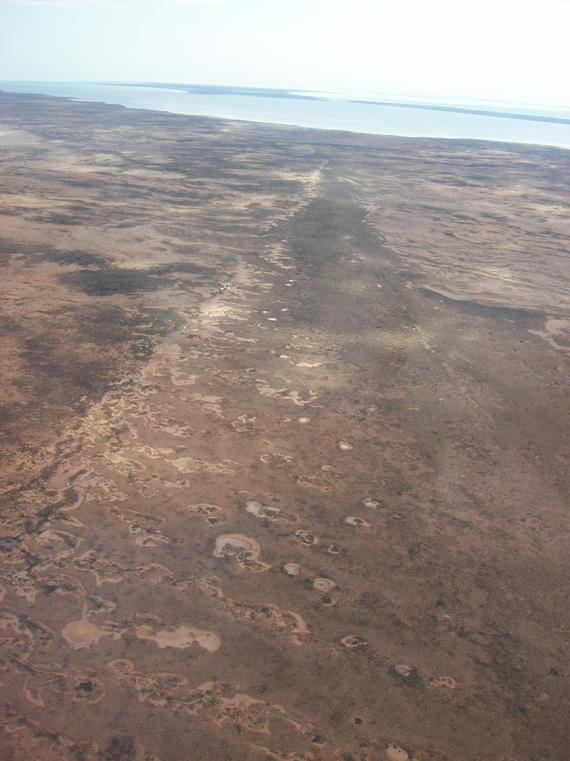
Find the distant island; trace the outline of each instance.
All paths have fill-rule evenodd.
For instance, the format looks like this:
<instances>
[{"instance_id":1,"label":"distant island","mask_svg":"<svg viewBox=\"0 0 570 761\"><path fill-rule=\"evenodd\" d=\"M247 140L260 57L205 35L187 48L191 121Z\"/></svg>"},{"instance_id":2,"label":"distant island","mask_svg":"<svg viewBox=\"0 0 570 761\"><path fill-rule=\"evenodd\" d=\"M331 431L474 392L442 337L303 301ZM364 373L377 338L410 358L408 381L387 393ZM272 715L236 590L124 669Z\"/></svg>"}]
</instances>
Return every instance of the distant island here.
<instances>
[{"instance_id":1,"label":"distant island","mask_svg":"<svg viewBox=\"0 0 570 761\"><path fill-rule=\"evenodd\" d=\"M100 83L109 86L121 86L127 84L134 87L147 87L176 90L194 94L211 95L246 95L254 97L305 100L341 100L345 102L372 105L466 114L551 123L570 125L570 118L546 114L528 113L517 111L486 109L472 107L447 105L439 103L414 102L410 101L354 98L334 96L331 92L330 99L325 96L284 89L243 87L173 83L129 82L122 83L101 81Z\"/></svg>"}]
</instances>

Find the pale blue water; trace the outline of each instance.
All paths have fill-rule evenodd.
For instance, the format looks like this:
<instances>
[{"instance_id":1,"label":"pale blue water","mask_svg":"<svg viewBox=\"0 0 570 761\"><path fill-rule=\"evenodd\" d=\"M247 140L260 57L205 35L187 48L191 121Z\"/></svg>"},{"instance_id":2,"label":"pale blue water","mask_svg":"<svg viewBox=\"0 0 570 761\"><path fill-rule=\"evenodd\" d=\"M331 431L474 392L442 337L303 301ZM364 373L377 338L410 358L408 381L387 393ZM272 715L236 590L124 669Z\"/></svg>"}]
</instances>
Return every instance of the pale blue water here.
<instances>
[{"instance_id":1,"label":"pale blue water","mask_svg":"<svg viewBox=\"0 0 570 761\"><path fill-rule=\"evenodd\" d=\"M424 102L388 105L383 103L361 102L339 99L295 97L285 91L241 90L234 88L211 88L186 85L159 86L119 85L70 82L0 82L0 89L11 92L46 94L146 109L193 115L200 115L259 122L377 134L426 137L489 140L570 148L570 123L557 123L540 120L552 118L570 121L570 110L561 108L549 109L496 104L483 106L464 103L431 104ZM451 107L485 111L479 114L431 109L435 105L436 109ZM493 111L500 112L502 116L493 115Z\"/></svg>"}]
</instances>

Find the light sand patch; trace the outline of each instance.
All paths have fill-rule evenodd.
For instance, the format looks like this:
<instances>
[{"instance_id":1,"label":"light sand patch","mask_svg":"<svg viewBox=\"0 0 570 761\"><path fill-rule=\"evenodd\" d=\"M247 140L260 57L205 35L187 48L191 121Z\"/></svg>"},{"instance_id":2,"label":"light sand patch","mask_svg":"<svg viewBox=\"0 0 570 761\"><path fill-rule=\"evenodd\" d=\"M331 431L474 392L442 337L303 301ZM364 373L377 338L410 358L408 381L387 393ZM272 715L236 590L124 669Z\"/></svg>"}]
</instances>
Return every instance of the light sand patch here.
<instances>
[{"instance_id":1,"label":"light sand patch","mask_svg":"<svg viewBox=\"0 0 570 761\"><path fill-rule=\"evenodd\" d=\"M71 622L66 625L62 631L62 635L67 642L75 649L87 648L98 643L100 639L108 634L105 630L92 623L87 618L85 618Z\"/></svg>"},{"instance_id":2,"label":"light sand patch","mask_svg":"<svg viewBox=\"0 0 570 761\"><path fill-rule=\"evenodd\" d=\"M350 650L358 650L363 649L369 644L364 638L354 635L347 635L341 639L341 644L346 648Z\"/></svg>"},{"instance_id":3,"label":"light sand patch","mask_svg":"<svg viewBox=\"0 0 570 761\"><path fill-rule=\"evenodd\" d=\"M174 450L170 448L163 448L155 447L148 445L139 445L131 448L129 451L138 454L142 455L151 459L164 459L166 455L172 454Z\"/></svg>"},{"instance_id":4,"label":"light sand patch","mask_svg":"<svg viewBox=\"0 0 570 761\"><path fill-rule=\"evenodd\" d=\"M391 743L386 749L385 753L389 761L409 761L409 754L403 749L395 744Z\"/></svg>"},{"instance_id":5,"label":"light sand patch","mask_svg":"<svg viewBox=\"0 0 570 761\"><path fill-rule=\"evenodd\" d=\"M368 522L356 516L349 516L345 519L345 523L351 526L361 528L366 528L370 526Z\"/></svg>"},{"instance_id":6,"label":"light sand patch","mask_svg":"<svg viewBox=\"0 0 570 761\"><path fill-rule=\"evenodd\" d=\"M235 558L238 564L242 567L254 572L258 572L268 570L270 566L259 561L260 549L259 544L254 540L242 534L228 534L220 536L216 539L213 555L218 558L231 557Z\"/></svg>"},{"instance_id":7,"label":"light sand patch","mask_svg":"<svg viewBox=\"0 0 570 761\"><path fill-rule=\"evenodd\" d=\"M222 320L229 320L242 321L248 318L239 315L231 304L222 301L219 297L205 304L201 309L200 316L201 323L205 327L213 326Z\"/></svg>"},{"instance_id":8,"label":"light sand patch","mask_svg":"<svg viewBox=\"0 0 570 761\"><path fill-rule=\"evenodd\" d=\"M280 509L262 505L262 504L256 501L250 501L246 503L245 510L249 513L260 519L278 520L281 514L281 510Z\"/></svg>"},{"instance_id":9,"label":"light sand patch","mask_svg":"<svg viewBox=\"0 0 570 761\"><path fill-rule=\"evenodd\" d=\"M324 478L319 475L314 476L303 474L296 476L296 482L303 487L323 492L327 492L331 490L329 485Z\"/></svg>"},{"instance_id":10,"label":"light sand patch","mask_svg":"<svg viewBox=\"0 0 570 761\"><path fill-rule=\"evenodd\" d=\"M115 470L120 474L126 477L134 477L137 473L141 473L145 469L143 464L139 461L128 457L121 453L110 450L104 452L103 457L111 463L113 464Z\"/></svg>"},{"instance_id":11,"label":"light sand patch","mask_svg":"<svg viewBox=\"0 0 570 761\"><path fill-rule=\"evenodd\" d=\"M293 643L298 646L305 643L310 630L303 618L293 611L282 609L272 603L242 603L227 597L215 576L211 576L191 580L199 590L206 595L220 607L237 620L255 628L259 626L271 629L276 633L287 634ZM298 567L296 564L287 564Z\"/></svg>"},{"instance_id":12,"label":"light sand patch","mask_svg":"<svg viewBox=\"0 0 570 761\"><path fill-rule=\"evenodd\" d=\"M127 659L116 659L107 663L106 668L113 674L119 676L125 676L134 673L134 663Z\"/></svg>"},{"instance_id":13,"label":"light sand patch","mask_svg":"<svg viewBox=\"0 0 570 761\"><path fill-rule=\"evenodd\" d=\"M441 676L437 677L432 677L427 681L430 686L436 687L454 690L457 686L457 682L453 677L447 676Z\"/></svg>"},{"instance_id":14,"label":"light sand patch","mask_svg":"<svg viewBox=\"0 0 570 761\"><path fill-rule=\"evenodd\" d=\"M298 406L303 407L311 403L317 398L317 394L309 388L304 392L296 390L292 390L287 387L277 388L272 387L267 381L260 379L257 382L257 391L262 396L281 400L281 399L289 401Z\"/></svg>"},{"instance_id":15,"label":"light sand patch","mask_svg":"<svg viewBox=\"0 0 570 761\"><path fill-rule=\"evenodd\" d=\"M193 403L197 403L198 405L204 412L212 414L222 419L224 418L221 405L222 398L214 395L204 395L199 393L195 393L185 397L184 400Z\"/></svg>"},{"instance_id":16,"label":"light sand patch","mask_svg":"<svg viewBox=\"0 0 570 761\"><path fill-rule=\"evenodd\" d=\"M236 473L238 468L238 463L228 460L216 463L208 462L189 457L184 457L169 461L176 469L185 474L192 473L214 473L232 475Z\"/></svg>"},{"instance_id":17,"label":"light sand patch","mask_svg":"<svg viewBox=\"0 0 570 761\"><path fill-rule=\"evenodd\" d=\"M39 591L36 580L28 570L19 570L7 577L15 589L16 596L24 598L29 603L35 603Z\"/></svg>"},{"instance_id":18,"label":"light sand patch","mask_svg":"<svg viewBox=\"0 0 570 761\"><path fill-rule=\"evenodd\" d=\"M195 384L198 380L198 376L194 374L187 373L184 369L175 367L171 367L169 371L170 373L171 382L176 386L190 386Z\"/></svg>"},{"instance_id":19,"label":"light sand patch","mask_svg":"<svg viewBox=\"0 0 570 761\"><path fill-rule=\"evenodd\" d=\"M235 420L230 423L231 426L236 432L241 433L251 432L253 429L256 421L256 417L245 414L240 416Z\"/></svg>"},{"instance_id":20,"label":"light sand patch","mask_svg":"<svg viewBox=\"0 0 570 761\"><path fill-rule=\"evenodd\" d=\"M135 536L135 542L138 546L145 547L155 547L163 544L167 544L171 541L157 528L164 521L157 516L145 514L127 510L122 511L116 508L111 511L118 518L129 526L129 533Z\"/></svg>"},{"instance_id":21,"label":"light sand patch","mask_svg":"<svg viewBox=\"0 0 570 761\"><path fill-rule=\"evenodd\" d=\"M295 535L299 542L303 544L309 545L318 544L318 539L310 531L301 529L295 532Z\"/></svg>"},{"instance_id":22,"label":"light sand patch","mask_svg":"<svg viewBox=\"0 0 570 761\"><path fill-rule=\"evenodd\" d=\"M549 318L545 322L544 331L533 330L529 330L529 333L536 335L544 339L553 348L557 351L564 352L570 352L570 320Z\"/></svg>"},{"instance_id":23,"label":"light sand patch","mask_svg":"<svg viewBox=\"0 0 570 761\"><path fill-rule=\"evenodd\" d=\"M73 565L78 569L82 571L89 572L95 577L97 586L107 583L115 584L121 582L125 577L125 569L117 564L103 557L99 557L95 550L90 550L73 560Z\"/></svg>"},{"instance_id":24,"label":"light sand patch","mask_svg":"<svg viewBox=\"0 0 570 761\"><path fill-rule=\"evenodd\" d=\"M136 568L138 577L147 582L155 585L172 584L175 579L174 573L166 567L157 563L150 563Z\"/></svg>"},{"instance_id":25,"label":"light sand patch","mask_svg":"<svg viewBox=\"0 0 570 761\"><path fill-rule=\"evenodd\" d=\"M240 534L229 534L223 535L217 538L215 544L214 557L221 557L246 553L250 555L254 560L259 556L260 550L259 545L252 539Z\"/></svg>"},{"instance_id":26,"label":"light sand patch","mask_svg":"<svg viewBox=\"0 0 570 761\"><path fill-rule=\"evenodd\" d=\"M82 542L81 538L64 531L57 531L50 529L46 529L37 536L37 541L43 550L53 553L54 559L59 559L73 555Z\"/></svg>"},{"instance_id":27,"label":"light sand patch","mask_svg":"<svg viewBox=\"0 0 570 761\"><path fill-rule=\"evenodd\" d=\"M221 507L207 503L197 503L188 506L189 511L192 513L204 516L207 524L214 525L224 518L224 512Z\"/></svg>"},{"instance_id":28,"label":"light sand patch","mask_svg":"<svg viewBox=\"0 0 570 761\"><path fill-rule=\"evenodd\" d=\"M313 585L315 589L326 594L333 590L336 586L336 584L333 580L326 578L322 577L318 577L313 580Z\"/></svg>"},{"instance_id":29,"label":"light sand patch","mask_svg":"<svg viewBox=\"0 0 570 761\"><path fill-rule=\"evenodd\" d=\"M3 208L7 208L14 207L20 209L28 208L33 209L47 209L51 210L66 207L66 202L52 198L41 198L30 194L15 193L11 194L0 194L0 203Z\"/></svg>"},{"instance_id":30,"label":"light sand patch","mask_svg":"<svg viewBox=\"0 0 570 761\"><path fill-rule=\"evenodd\" d=\"M188 648L195 644L209 652L215 652L221 647L221 639L213 632L183 625L168 629L153 632L152 627L144 625L136 628L136 636L141 639L154 641L161 648L170 647L180 649Z\"/></svg>"},{"instance_id":31,"label":"light sand patch","mask_svg":"<svg viewBox=\"0 0 570 761\"><path fill-rule=\"evenodd\" d=\"M260 456L260 461L269 466L278 468L285 467L293 461L293 457L285 453L279 452L273 453L267 453Z\"/></svg>"}]
</instances>

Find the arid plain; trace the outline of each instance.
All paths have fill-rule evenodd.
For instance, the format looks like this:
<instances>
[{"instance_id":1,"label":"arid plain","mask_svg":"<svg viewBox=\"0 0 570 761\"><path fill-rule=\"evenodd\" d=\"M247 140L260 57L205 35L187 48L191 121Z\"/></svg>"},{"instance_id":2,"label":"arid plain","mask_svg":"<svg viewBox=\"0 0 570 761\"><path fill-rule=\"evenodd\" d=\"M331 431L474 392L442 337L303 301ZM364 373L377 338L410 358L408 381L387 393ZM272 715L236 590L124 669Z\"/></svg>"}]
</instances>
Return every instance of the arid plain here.
<instances>
[{"instance_id":1,"label":"arid plain","mask_svg":"<svg viewBox=\"0 0 570 761\"><path fill-rule=\"evenodd\" d=\"M0 95L1 440L2 476L0 656L0 756L7 761L564 761L570 759L570 528L569 524L570 384L570 152L540 147L378 137L221 121L30 96Z\"/></svg>"}]
</instances>

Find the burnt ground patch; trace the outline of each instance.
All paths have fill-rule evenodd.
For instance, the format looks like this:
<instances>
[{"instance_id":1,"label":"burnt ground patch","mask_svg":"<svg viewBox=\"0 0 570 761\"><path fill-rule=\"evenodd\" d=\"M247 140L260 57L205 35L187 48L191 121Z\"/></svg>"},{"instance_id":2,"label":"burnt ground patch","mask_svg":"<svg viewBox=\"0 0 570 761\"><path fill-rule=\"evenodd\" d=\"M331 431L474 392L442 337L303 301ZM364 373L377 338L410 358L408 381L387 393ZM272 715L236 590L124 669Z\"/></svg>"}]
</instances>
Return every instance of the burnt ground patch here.
<instances>
[{"instance_id":1,"label":"burnt ground patch","mask_svg":"<svg viewBox=\"0 0 570 761\"><path fill-rule=\"evenodd\" d=\"M109 266L109 262L102 257L90 252L80 251L59 251L55 250L45 254L43 258L47 261L63 265L75 265L86 268L89 267L104 268Z\"/></svg>"},{"instance_id":2,"label":"burnt ground patch","mask_svg":"<svg viewBox=\"0 0 570 761\"><path fill-rule=\"evenodd\" d=\"M173 309L138 307L121 307L117 305L98 304L77 310L65 310L54 316L59 329L46 331L25 340L20 355L28 367L27 377L43 397L53 393L71 401L79 395L99 396L116 376L122 364L134 354L140 360L140 351L132 345L145 344L144 356L151 356L156 338L164 337L183 324L183 319Z\"/></svg>"},{"instance_id":3,"label":"burnt ground patch","mask_svg":"<svg viewBox=\"0 0 570 761\"><path fill-rule=\"evenodd\" d=\"M18 321L12 317L8 315L0 315L0 336L6 336L20 332L22 328Z\"/></svg>"},{"instance_id":4,"label":"burnt ground patch","mask_svg":"<svg viewBox=\"0 0 570 761\"><path fill-rule=\"evenodd\" d=\"M182 327L184 321L176 311L172 309L162 308L144 308L139 311L140 320L137 330L143 334L164 337L172 331Z\"/></svg>"},{"instance_id":5,"label":"burnt ground patch","mask_svg":"<svg viewBox=\"0 0 570 761\"><path fill-rule=\"evenodd\" d=\"M92 357L89 353L80 349L73 350L70 346L62 348L59 342L49 335L40 335L25 341L22 357L27 364L37 389L51 389L56 390L56 394L69 398L84 394L93 395L104 391L112 373L110 363L102 357ZM57 378L57 384L53 383Z\"/></svg>"},{"instance_id":6,"label":"burnt ground patch","mask_svg":"<svg viewBox=\"0 0 570 761\"><path fill-rule=\"evenodd\" d=\"M418 293L428 299L437 301L450 307L461 310L466 313L476 316L523 321L531 325L540 325L544 320L545 316L544 312L533 309L492 304L486 304L475 300L451 298L435 290L425 286L421 286L416 289Z\"/></svg>"},{"instance_id":7,"label":"burnt ground patch","mask_svg":"<svg viewBox=\"0 0 570 761\"><path fill-rule=\"evenodd\" d=\"M99 350L109 346L123 348L137 359L146 359L152 355L157 338L162 338L183 325L185 320L174 310L166 308L134 307L127 308L108 304L85 307L75 318L75 324L79 339L95 344Z\"/></svg>"},{"instance_id":8,"label":"burnt ground patch","mask_svg":"<svg viewBox=\"0 0 570 761\"><path fill-rule=\"evenodd\" d=\"M15 340L14 359L21 369L19 378L5 388L9 394L0 407L0 424L2 431L2 446L15 452L35 451L36 446L42 446L43 436L51 436L73 412L82 415L90 403L101 398L118 379L129 373L134 365L151 357L158 342L183 324L184 320L174 309L127 304L123 306L104 302L71 306L51 312L40 328L31 336L11 316L0 322L0 335Z\"/></svg>"},{"instance_id":9,"label":"burnt ground patch","mask_svg":"<svg viewBox=\"0 0 570 761\"><path fill-rule=\"evenodd\" d=\"M87 306L75 313L75 326L80 339L101 346L109 344L120 344L129 340L138 329L142 320L140 310L122 307L118 305L98 305Z\"/></svg>"},{"instance_id":10,"label":"burnt ground patch","mask_svg":"<svg viewBox=\"0 0 570 761\"><path fill-rule=\"evenodd\" d=\"M134 294L138 292L152 292L169 285L178 285L182 279L171 276L176 275L192 275L198 279L213 272L210 268L186 262L173 262L144 269L112 267L101 269L92 269L86 268L62 274L58 279L62 284L76 288L91 296L108 296L116 294Z\"/></svg>"},{"instance_id":11,"label":"burnt ground patch","mask_svg":"<svg viewBox=\"0 0 570 761\"><path fill-rule=\"evenodd\" d=\"M82 291L90 296L107 296L117 294L131 294L143 291L147 292L156 290L160 287L161 283L158 277L143 270L133 269L110 268L103 270L82 269L77 271L65 273L58 277L59 282Z\"/></svg>"},{"instance_id":12,"label":"burnt ground patch","mask_svg":"<svg viewBox=\"0 0 570 761\"><path fill-rule=\"evenodd\" d=\"M27 266L32 266L40 262L46 262L55 263L60 265L103 268L109 266L109 261L104 257L88 251L76 250L63 250L45 243L23 243L8 239L0 238L0 265L9 263L13 260L21 261Z\"/></svg>"}]
</instances>

